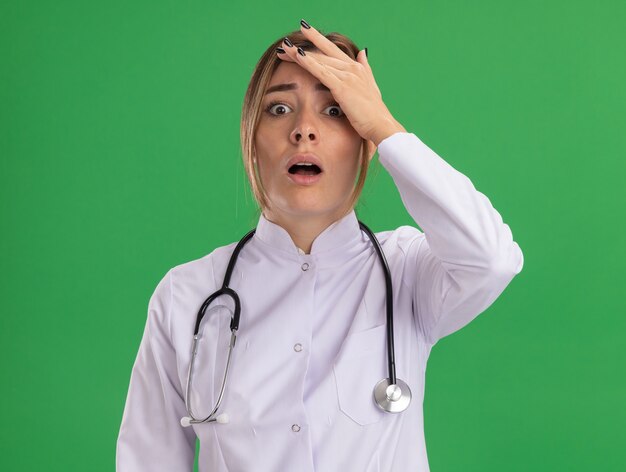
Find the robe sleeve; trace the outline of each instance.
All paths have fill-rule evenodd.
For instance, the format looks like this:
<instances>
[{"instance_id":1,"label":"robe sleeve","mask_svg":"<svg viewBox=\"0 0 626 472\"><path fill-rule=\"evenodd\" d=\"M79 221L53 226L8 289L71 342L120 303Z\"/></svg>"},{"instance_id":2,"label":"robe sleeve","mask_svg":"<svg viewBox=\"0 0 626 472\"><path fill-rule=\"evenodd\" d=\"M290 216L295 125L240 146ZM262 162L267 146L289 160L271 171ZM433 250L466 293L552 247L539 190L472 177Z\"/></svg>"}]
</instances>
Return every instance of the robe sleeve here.
<instances>
[{"instance_id":1,"label":"robe sleeve","mask_svg":"<svg viewBox=\"0 0 626 472\"><path fill-rule=\"evenodd\" d=\"M413 310L417 325L427 342L431 344L465 326L493 303L523 266L523 254L518 244L513 240L511 231L485 195L476 190L470 179L449 165L414 134L407 132L398 132L382 140L378 145L379 160L392 177L407 211L424 232L417 230L406 251L405 282L412 290Z\"/></svg>"},{"instance_id":2,"label":"robe sleeve","mask_svg":"<svg viewBox=\"0 0 626 472\"><path fill-rule=\"evenodd\" d=\"M187 415L184 400L184 396L177 372L176 354L171 342L169 324L172 301L171 269L160 281L149 301L147 319L136 359L131 374L130 383L117 442L116 457L116 471L123 472L192 471L195 457L195 434L193 428L183 428L180 423L180 418Z\"/></svg>"}]
</instances>

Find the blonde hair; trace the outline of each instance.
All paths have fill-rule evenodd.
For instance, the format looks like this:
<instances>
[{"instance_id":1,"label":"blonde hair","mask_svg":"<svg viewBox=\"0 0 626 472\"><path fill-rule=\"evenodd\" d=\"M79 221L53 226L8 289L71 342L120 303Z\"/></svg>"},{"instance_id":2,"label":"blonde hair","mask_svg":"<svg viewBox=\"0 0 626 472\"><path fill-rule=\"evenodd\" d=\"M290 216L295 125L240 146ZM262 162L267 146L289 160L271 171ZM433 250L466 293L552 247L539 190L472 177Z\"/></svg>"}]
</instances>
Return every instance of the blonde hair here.
<instances>
[{"instance_id":1,"label":"blonde hair","mask_svg":"<svg viewBox=\"0 0 626 472\"><path fill-rule=\"evenodd\" d=\"M269 198L262 186L254 160L254 140L256 131L262 112L262 100L275 70L283 60L277 57L276 48L282 45L283 36L269 46L259 60L254 70L245 95L242 110L240 134L243 164L254 197L261 211L269 207ZM363 138L360 160L360 170L357 182L353 191L347 208L352 209L358 200L365 184L369 163L367 141ZM355 61L359 50L352 40L342 34L333 32L326 35L319 29L317 30L332 42L351 58ZM307 39L299 29L286 35L295 47L300 47L305 51L319 51L317 47Z\"/></svg>"}]
</instances>

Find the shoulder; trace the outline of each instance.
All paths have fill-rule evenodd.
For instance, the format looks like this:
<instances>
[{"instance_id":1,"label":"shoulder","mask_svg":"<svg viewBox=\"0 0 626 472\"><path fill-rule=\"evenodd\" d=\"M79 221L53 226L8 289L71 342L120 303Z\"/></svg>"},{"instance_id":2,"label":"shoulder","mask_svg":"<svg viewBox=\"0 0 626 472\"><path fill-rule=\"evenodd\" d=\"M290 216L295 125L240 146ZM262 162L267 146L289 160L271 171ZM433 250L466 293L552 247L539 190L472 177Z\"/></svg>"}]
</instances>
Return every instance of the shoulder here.
<instances>
[{"instance_id":1,"label":"shoulder","mask_svg":"<svg viewBox=\"0 0 626 472\"><path fill-rule=\"evenodd\" d=\"M221 246L214 249L209 253L201 257L181 263L172 267L170 270L177 273L183 274L184 273L195 272L205 269L217 260L228 258L236 246L237 242L234 242L227 245Z\"/></svg>"},{"instance_id":2,"label":"shoulder","mask_svg":"<svg viewBox=\"0 0 626 472\"><path fill-rule=\"evenodd\" d=\"M182 289L188 287L199 285L204 287L217 285L216 274L220 274L224 272L229 258L238 242L234 242L227 245L218 247L202 257L181 263L172 267L168 272L171 283L174 288Z\"/></svg>"},{"instance_id":3,"label":"shoulder","mask_svg":"<svg viewBox=\"0 0 626 472\"><path fill-rule=\"evenodd\" d=\"M193 316L208 294L218 289L222 284L220 268L223 264L224 268L237 242L218 247L209 253L201 257L172 266L160 279L149 301L149 322L152 329L167 332L171 339L176 339L179 328L186 333L195 320Z\"/></svg>"}]
</instances>

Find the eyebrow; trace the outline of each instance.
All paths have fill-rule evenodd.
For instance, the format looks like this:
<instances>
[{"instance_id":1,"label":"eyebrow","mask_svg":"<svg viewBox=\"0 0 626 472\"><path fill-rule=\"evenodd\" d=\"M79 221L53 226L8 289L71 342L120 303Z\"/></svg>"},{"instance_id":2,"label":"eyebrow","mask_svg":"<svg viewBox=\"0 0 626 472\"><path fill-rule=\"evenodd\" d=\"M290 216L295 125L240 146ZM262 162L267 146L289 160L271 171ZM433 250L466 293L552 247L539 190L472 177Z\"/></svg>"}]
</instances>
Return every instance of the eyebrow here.
<instances>
[{"instance_id":1,"label":"eyebrow","mask_svg":"<svg viewBox=\"0 0 626 472\"><path fill-rule=\"evenodd\" d=\"M265 95L267 95L274 92L295 90L299 86L295 83L286 83L274 85L270 87L266 90ZM320 82L315 84L315 90L319 91L330 92L330 89Z\"/></svg>"}]
</instances>

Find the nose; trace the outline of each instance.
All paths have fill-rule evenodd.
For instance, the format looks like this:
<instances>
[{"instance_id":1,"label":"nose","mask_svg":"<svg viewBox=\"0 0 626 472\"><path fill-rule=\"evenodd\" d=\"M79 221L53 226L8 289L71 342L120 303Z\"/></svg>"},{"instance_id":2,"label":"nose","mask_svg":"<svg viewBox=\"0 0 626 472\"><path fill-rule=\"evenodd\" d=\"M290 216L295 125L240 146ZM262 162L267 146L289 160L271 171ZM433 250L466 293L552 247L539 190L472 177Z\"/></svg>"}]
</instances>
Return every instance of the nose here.
<instances>
[{"instance_id":1,"label":"nose","mask_svg":"<svg viewBox=\"0 0 626 472\"><path fill-rule=\"evenodd\" d=\"M305 136L310 141L314 141L318 138L316 138L316 133L310 130L306 130L305 132L300 132L299 130L295 130L292 134L292 139L294 143L298 143L304 140L305 140Z\"/></svg>"},{"instance_id":2,"label":"nose","mask_svg":"<svg viewBox=\"0 0 626 472\"><path fill-rule=\"evenodd\" d=\"M307 140L313 142L319 141L319 132L318 127L313 116L316 113L313 111L301 111L299 118L295 123L290 135L290 139L293 144L298 144Z\"/></svg>"}]
</instances>

